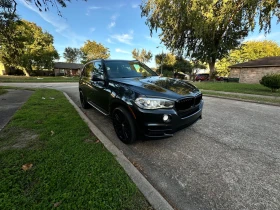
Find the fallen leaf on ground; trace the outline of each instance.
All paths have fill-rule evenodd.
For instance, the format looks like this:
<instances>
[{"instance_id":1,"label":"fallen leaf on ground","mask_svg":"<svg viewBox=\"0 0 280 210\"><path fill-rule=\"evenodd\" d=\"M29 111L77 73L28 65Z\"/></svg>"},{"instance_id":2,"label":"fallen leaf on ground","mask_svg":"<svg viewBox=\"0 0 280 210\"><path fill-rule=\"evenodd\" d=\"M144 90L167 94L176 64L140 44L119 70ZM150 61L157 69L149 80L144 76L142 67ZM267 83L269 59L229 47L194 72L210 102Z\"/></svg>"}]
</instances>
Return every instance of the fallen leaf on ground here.
<instances>
[{"instance_id":1,"label":"fallen leaf on ground","mask_svg":"<svg viewBox=\"0 0 280 210\"><path fill-rule=\"evenodd\" d=\"M59 202L54 203L54 207L59 207L60 206L62 202L61 201Z\"/></svg>"},{"instance_id":2,"label":"fallen leaf on ground","mask_svg":"<svg viewBox=\"0 0 280 210\"><path fill-rule=\"evenodd\" d=\"M55 135L54 134L54 131L51 131L51 136Z\"/></svg>"},{"instance_id":3,"label":"fallen leaf on ground","mask_svg":"<svg viewBox=\"0 0 280 210\"><path fill-rule=\"evenodd\" d=\"M22 170L26 171L31 169L33 165L32 163L30 163L22 165Z\"/></svg>"},{"instance_id":4,"label":"fallen leaf on ground","mask_svg":"<svg viewBox=\"0 0 280 210\"><path fill-rule=\"evenodd\" d=\"M90 139L87 139L83 141L86 143L94 143L94 141Z\"/></svg>"}]
</instances>

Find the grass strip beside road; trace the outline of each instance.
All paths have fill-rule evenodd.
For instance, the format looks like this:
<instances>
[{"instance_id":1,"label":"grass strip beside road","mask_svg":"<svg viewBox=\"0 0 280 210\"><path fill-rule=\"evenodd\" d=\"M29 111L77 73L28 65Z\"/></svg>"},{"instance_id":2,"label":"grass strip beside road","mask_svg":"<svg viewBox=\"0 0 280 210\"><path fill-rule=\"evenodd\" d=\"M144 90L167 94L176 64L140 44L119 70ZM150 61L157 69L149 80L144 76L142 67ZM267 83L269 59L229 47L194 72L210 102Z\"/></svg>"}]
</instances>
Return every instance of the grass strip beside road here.
<instances>
[{"instance_id":1,"label":"grass strip beside road","mask_svg":"<svg viewBox=\"0 0 280 210\"><path fill-rule=\"evenodd\" d=\"M80 117L73 107L67 100L61 92L55 90L43 89L37 89L27 102L14 116L10 122L0 133L0 209L48 209L58 207L64 209L152 209L135 185L114 158L91 132L84 121Z\"/></svg>"},{"instance_id":2,"label":"grass strip beside road","mask_svg":"<svg viewBox=\"0 0 280 210\"><path fill-rule=\"evenodd\" d=\"M216 96L231 99L235 99L242 100L259 103L270 104L279 105L280 107L280 98L270 98L260 97L248 96L232 94L219 93L217 90L216 92L212 91L203 90L202 93L206 96Z\"/></svg>"},{"instance_id":3,"label":"grass strip beside road","mask_svg":"<svg viewBox=\"0 0 280 210\"><path fill-rule=\"evenodd\" d=\"M0 76L0 82L4 82L9 83L7 82L14 83L24 83L33 82L38 83L55 82L77 82L79 81L79 77L78 76L72 77L57 76L55 77L51 76L45 77L37 77L33 76L29 77L23 76Z\"/></svg>"},{"instance_id":4,"label":"grass strip beside road","mask_svg":"<svg viewBox=\"0 0 280 210\"><path fill-rule=\"evenodd\" d=\"M0 95L7 93L8 91L0 86Z\"/></svg>"},{"instance_id":5,"label":"grass strip beside road","mask_svg":"<svg viewBox=\"0 0 280 210\"><path fill-rule=\"evenodd\" d=\"M35 91L35 88L20 87L8 86L1 86L0 84L0 91L3 90L4 90L6 94L7 90L7 89L22 90L28 90Z\"/></svg>"},{"instance_id":6,"label":"grass strip beside road","mask_svg":"<svg viewBox=\"0 0 280 210\"><path fill-rule=\"evenodd\" d=\"M199 88L200 89L209 91L212 90L217 91L232 92L237 93L254 94L259 95L276 96L280 96L280 91L275 92L271 92L271 90L270 89L259 84L250 84L221 82L194 82L193 84Z\"/></svg>"}]
</instances>

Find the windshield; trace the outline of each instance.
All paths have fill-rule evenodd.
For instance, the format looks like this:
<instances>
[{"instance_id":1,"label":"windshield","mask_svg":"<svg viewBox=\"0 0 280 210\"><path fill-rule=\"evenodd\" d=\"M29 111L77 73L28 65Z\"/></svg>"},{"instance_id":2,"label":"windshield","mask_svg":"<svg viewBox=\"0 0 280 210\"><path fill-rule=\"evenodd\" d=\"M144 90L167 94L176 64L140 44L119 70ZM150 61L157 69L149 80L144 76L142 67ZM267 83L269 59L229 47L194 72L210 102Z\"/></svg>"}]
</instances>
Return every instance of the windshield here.
<instances>
[{"instance_id":1,"label":"windshield","mask_svg":"<svg viewBox=\"0 0 280 210\"><path fill-rule=\"evenodd\" d=\"M107 71L109 78L125 78L138 77L142 77L157 76L157 74L145 65L141 63L138 61L105 61L105 67Z\"/></svg>"}]
</instances>

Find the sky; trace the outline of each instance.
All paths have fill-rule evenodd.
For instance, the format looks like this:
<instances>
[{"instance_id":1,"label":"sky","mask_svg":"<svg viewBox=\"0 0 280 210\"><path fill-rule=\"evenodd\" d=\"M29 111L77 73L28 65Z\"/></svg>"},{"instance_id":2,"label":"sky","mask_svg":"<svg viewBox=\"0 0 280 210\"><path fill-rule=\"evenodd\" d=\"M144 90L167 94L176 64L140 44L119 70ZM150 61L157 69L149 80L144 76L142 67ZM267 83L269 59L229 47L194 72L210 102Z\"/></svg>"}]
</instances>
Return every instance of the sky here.
<instances>
[{"instance_id":1,"label":"sky","mask_svg":"<svg viewBox=\"0 0 280 210\"><path fill-rule=\"evenodd\" d=\"M140 8L141 0L87 0L87 2L80 0L72 0L71 3L68 3L66 8L59 8L62 14L62 17L58 15L56 8L52 8L47 12L40 12L34 4L28 3L24 0L20 0L16 10L21 18L35 23L43 29L53 35L54 39L54 45L60 55L60 61L65 61L63 57L63 52L66 47L79 48L83 46L84 42L88 40L95 41L110 49L110 59L133 59L131 52L135 48L140 50L143 49L150 50L154 55L168 52L163 43L160 42L159 33L154 31L151 37L149 27L145 24L146 18L141 16L141 10ZM271 33L265 36L264 33L259 33L258 27L244 40L263 40L265 39L277 41L280 46L280 23L276 24L275 18L272 23L272 28ZM154 59L146 65L150 67L156 67Z\"/></svg>"}]
</instances>

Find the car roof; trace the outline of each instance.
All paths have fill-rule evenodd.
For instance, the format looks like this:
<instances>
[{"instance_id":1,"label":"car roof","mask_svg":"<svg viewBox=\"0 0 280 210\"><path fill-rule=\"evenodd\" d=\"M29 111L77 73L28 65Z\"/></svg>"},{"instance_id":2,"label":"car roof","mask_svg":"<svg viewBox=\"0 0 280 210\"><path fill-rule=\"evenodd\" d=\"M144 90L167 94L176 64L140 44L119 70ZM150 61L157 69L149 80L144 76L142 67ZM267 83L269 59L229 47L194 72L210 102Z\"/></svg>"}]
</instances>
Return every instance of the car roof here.
<instances>
[{"instance_id":1,"label":"car roof","mask_svg":"<svg viewBox=\"0 0 280 210\"><path fill-rule=\"evenodd\" d=\"M102 60L106 62L111 62L120 61L131 62L132 61L137 62L141 62L137 60L131 60L117 59L93 59L95 60L91 60L84 64L84 66L89 63L98 61L102 61Z\"/></svg>"},{"instance_id":2,"label":"car roof","mask_svg":"<svg viewBox=\"0 0 280 210\"><path fill-rule=\"evenodd\" d=\"M138 60L131 60L117 59L104 59L104 61L110 61L108 62L115 61L124 61L128 62L132 61L139 62Z\"/></svg>"}]
</instances>

